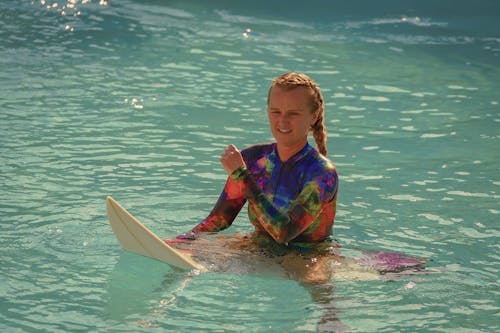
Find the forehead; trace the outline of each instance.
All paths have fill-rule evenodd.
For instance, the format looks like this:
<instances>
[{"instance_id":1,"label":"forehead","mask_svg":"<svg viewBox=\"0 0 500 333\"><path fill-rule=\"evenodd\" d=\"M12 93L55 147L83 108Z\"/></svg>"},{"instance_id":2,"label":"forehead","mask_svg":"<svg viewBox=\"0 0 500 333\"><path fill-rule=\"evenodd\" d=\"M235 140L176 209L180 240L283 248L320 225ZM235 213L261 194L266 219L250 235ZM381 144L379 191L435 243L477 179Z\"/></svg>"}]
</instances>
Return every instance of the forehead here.
<instances>
[{"instance_id":1,"label":"forehead","mask_svg":"<svg viewBox=\"0 0 500 333\"><path fill-rule=\"evenodd\" d=\"M269 102L270 106L277 104L298 105L303 106L310 103L310 94L309 89L304 87L288 88L276 86L271 89L269 96Z\"/></svg>"}]
</instances>

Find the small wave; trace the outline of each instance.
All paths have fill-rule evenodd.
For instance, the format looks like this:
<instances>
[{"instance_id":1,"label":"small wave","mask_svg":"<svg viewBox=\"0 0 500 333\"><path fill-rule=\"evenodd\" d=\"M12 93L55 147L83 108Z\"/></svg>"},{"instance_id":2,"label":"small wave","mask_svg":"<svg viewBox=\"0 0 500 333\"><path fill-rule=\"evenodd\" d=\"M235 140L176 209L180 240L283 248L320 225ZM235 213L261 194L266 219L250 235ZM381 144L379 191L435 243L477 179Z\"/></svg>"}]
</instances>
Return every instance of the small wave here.
<instances>
[{"instance_id":1,"label":"small wave","mask_svg":"<svg viewBox=\"0 0 500 333\"><path fill-rule=\"evenodd\" d=\"M385 18L375 18L370 20L364 21L352 21L347 23L347 26L351 28L360 28L366 26L380 26L389 25L404 24L413 25L419 27L429 27L436 26L441 27L445 27L449 24L445 22L432 21L430 18L422 18L418 16L410 17L404 15L399 17Z\"/></svg>"},{"instance_id":2,"label":"small wave","mask_svg":"<svg viewBox=\"0 0 500 333\"><path fill-rule=\"evenodd\" d=\"M216 10L215 13L221 17L224 21L232 23L247 23L259 25L278 25L292 28L307 29L313 29L307 25L302 23L285 21L279 20L261 19L253 17L233 14L226 10Z\"/></svg>"},{"instance_id":3,"label":"small wave","mask_svg":"<svg viewBox=\"0 0 500 333\"><path fill-rule=\"evenodd\" d=\"M386 198L397 201L407 201L414 202L427 200L427 199L412 195L406 194L402 194L400 195L391 195L386 197Z\"/></svg>"},{"instance_id":4,"label":"small wave","mask_svg":"<svg viewBox=\"0 0 500 333\"><path fill-rule=\"evenodd\" d=\"M447 136L447 134L428 133L426 133L419 136L422 138L437 138Z\"/></svg>"},{"instance_id":5,"label":"small wave","mask_svg":"<svg viewBox=\"0 0 500 333\"><path fill-rule=\"evenodd\" d=\"M391 100L390 99L386 97L380 96L361 96L360 100L361 99L363 101L383 102L387 102Z\"/></svg>"},{"instance_id":6,"label":"small wave","mask_svg":"<svg viewBox=\"0 0 500 333\"><path fill-rule=\"evenodd\" d=\"M364 87L369 90L386 93L410 93L410 91L396 87L391 86L379 85L365 85Z\"/></svg>"}]
</instances>

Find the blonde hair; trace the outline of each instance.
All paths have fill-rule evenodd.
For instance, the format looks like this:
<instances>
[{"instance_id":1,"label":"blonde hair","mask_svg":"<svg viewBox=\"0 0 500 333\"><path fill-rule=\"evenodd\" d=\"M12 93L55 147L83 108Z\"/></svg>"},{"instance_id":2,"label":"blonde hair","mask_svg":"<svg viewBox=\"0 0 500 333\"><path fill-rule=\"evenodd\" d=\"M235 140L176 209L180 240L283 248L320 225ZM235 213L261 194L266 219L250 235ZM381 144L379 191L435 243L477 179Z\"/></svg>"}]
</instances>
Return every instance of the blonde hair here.
<instances>
[{"instance_id":1,"label":"blonde hair","mask_svg":"<svg viewBox=\"0 0 500 333\"><path fill-rule=\"evenodd\" d=\"M322 155L326 156L327 152L326 143L327 136L325 124L325 118L324 114L325 112L323 96L319 87L311 78L304 74L300 73L289 72L281 75L272 81L271 87L269 89L267 101L268 105L271 91L273 87L277 87L289 90L295 89L301 87L308 89L310 93L310 104L312 112L317 112L317 120L311 127L313 134L318 150Z\"/></svg>"}]
</instances>

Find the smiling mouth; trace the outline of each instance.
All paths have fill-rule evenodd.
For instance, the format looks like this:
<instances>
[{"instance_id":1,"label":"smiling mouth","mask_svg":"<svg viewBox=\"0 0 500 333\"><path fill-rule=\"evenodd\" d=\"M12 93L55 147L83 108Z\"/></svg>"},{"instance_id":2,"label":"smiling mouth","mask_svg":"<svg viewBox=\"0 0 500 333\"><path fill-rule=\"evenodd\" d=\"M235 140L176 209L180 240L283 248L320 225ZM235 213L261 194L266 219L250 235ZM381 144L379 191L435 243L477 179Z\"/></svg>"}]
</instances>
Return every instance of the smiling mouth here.
<instances>
[{"instance_id":1,"label":"smiling mouth","mask_svg":"<svg viewBox=\"0 0 500 333\"><path fill-rule=\"evenodd\" d=\"M286 133L284 134L289 133L291 132L291 129L283 130L285 129L278 128L278 131L281 133Z\"/></svg>"}]
</instances>

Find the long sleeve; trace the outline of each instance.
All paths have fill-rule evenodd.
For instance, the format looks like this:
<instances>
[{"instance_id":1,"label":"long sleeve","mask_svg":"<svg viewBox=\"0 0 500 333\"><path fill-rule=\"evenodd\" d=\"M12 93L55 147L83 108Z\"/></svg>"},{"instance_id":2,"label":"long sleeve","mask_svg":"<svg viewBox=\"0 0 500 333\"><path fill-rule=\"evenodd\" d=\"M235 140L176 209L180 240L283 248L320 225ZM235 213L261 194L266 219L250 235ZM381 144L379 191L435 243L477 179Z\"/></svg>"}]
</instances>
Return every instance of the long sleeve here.
<instances>
[{"instance_id":1,"label":"long sleeve","mask_svg":"<svg viewBox=\"0 0 500 333\"><path fill-rule=\"evenodd\" d=\"M246 202L246 199L243 194L242 183L235 182L230 178L228 178L227 182L214 207L208 216L191 230L192 233L203 232L216 232L225 229L230 226Z\"/></svg>"},{"instance_id":2,"label":"long sleeve","mask_svg":"<svg viewBox=\"0 0 500 333\"><path fill-rule=\"evenodd\" d=\"M243 183L244 194L252 208L255 214L255 218L263 229L274 239L279 243L287 243L293 240L314 224L321 224L323 223L315 223L323 218L330 219L332 225L334 220L337 188L337 175L335 171L313 178L305 183L302 190L295 199L291 201L289 208L285 211L276 207L262 191L255 182L251 174L247 169L242 167L236 170L231 177L235 181Z\"/></svg>"}]
</instances>

